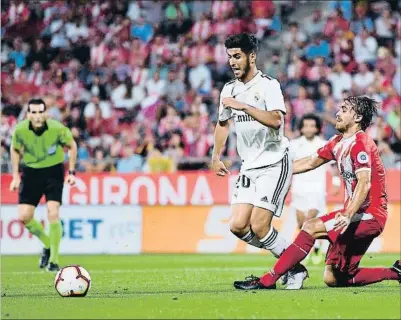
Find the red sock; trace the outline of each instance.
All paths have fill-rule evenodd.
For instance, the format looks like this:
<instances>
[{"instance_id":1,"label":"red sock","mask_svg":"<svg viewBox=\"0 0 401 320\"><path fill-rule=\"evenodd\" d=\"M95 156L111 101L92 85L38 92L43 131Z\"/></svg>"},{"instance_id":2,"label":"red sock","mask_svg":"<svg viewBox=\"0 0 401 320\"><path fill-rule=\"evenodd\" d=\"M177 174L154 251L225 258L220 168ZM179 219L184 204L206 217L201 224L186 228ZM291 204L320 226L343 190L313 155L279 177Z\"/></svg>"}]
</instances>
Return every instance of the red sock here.
<instances>
[{"instance_id":1,"label":"red sock","mask_svg":"<svg viewBox=\"0 0 401 320\"><path fill-rule=\"evenodd\" d=\"M305 231L301 230L294 242L287 248L276 263L272 270L268 273L261 277L260 282L265 286L270 286L274 284L278 279L306 257L312 248L314 244L315 240L312 236Z\"/></svg>"},{"instance_id":2,"label":"red sock","mask_svg":"<svg viewBox=\"0 0 401 320\"><path fill-rule=\"evenodd\" d=\"M359 268L352 279L348 280L348 285L355 286L362 286L375 283L380 282L384 280L399 280L399 276L398 273L390 268Z\"/></svg>"}]
</instances>

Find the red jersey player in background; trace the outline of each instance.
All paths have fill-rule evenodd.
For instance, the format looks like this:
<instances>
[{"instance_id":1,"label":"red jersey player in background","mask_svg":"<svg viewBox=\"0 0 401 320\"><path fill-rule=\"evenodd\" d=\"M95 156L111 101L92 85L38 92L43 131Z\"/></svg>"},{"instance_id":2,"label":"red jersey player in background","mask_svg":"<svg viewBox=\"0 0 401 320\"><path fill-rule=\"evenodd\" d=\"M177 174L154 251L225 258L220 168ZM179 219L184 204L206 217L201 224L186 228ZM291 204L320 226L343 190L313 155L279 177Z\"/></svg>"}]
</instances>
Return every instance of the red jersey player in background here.
<instances>
[{"instance_id":1,"label":"red jersey player in background","mask_svg":"<svg viewBox=\"0 0 401 320\"><path fill-rule=\"evenodd\" d=\"M263 289L275 289L277 280L289 270L306 257L313 247L315 240L323 238L328 239L331 243L327 253L324 281L329 287L348 286L362 286L386 280L397 280L401 282L401 267L400 260L396 261L392 268L360 268L358 264L374 239L382 233L387 219L387 201L385 171L377 148L373 140L364 132L370 125L377 112L377 102L367 97L352 97L344 99L336 116L336 128L340 133L329 140L326 145L319 149L315 155L298 160L294 162L294 174L310 171L332 160L336 161L345 184L346 194L345 204L343 209L307 221L295 240L281 256L271 271L260 278L252 276L245 281L235 281L234 286L238 289L246 290Z\"/></svg>"}]
</instances>

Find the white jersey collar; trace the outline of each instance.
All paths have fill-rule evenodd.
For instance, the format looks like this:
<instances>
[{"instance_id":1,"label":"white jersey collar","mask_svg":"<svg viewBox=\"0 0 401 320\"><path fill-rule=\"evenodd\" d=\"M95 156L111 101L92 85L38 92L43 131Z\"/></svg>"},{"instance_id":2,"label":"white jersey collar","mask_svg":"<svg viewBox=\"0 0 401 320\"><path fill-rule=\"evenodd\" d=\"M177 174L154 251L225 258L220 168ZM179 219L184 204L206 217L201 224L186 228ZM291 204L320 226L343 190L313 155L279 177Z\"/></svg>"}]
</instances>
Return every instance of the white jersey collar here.
<instances>
[{"instance_id":1,"label":"white jersey collar","mask_svg":"<svg viewBox=\"0 0 401 320\"><path fill-rule=\"evenodd\" d=\"M261 78L262 72L259 70L257 70L257 72L253 78L249 81L247 83L243 83L243 82L237 79L235 84L239 86L249 87L253 85L258 82Z\"/></svg>"}]
</instances>

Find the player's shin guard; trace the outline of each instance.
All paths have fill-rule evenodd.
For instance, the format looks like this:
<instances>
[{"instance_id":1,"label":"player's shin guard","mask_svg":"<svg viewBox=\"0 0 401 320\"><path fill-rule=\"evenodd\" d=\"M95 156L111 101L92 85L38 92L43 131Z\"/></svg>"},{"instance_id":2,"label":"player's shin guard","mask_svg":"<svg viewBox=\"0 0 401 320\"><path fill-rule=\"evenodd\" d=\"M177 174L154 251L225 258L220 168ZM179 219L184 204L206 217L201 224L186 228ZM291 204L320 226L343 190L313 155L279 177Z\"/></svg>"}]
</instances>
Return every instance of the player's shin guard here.
<instances>
[{"instance_id":1,"label":"player's shin guard","mask_svg":"<svg viewBox=\"0 0 401 320\"><path fill-rule=\"evenodd\" d=\"M59 252L59 248L62 235L62 226L61 221L58 221L58 222L50 224L50 245L51 253L49 261L53 263L58 264Z\"/></svg>"},{"instance_id":2,"label":"player's shin guard","mask_svg":"<svg viewBox=\"0 0 401 320\"><path fill-rule=\"evenodd\" d=\"M399 276L397 272L390 268L359 268L355 274L353 278L349 279L347 283L348 286L362 286L380 282L384 280L399 280Z\"/></svg>"},{"instance_id":3,"label":"player's shin guard","mask_svg":"<svg viewBox=\"0 0 401 320\"><path fill-rule=\"evenodd\" d=\"M277 262L271 271L260 278L260 281L264 286L268 287L275 283L280 277L286 273L304 259L308 254L312 248L314 244L315 240L313 236L302 230L301 231L293 243L286 249Z\"/></svg>"},{"instance_id":4,"label":"player's shin guard","mask_svg":"<svg viewBox=\"0 0 401 320\"><path fill-rule=\"evenodd\" d=\"M263 244L261 244L259 240L257 238L254 232L253 232L251 228L246 235L242 237L241 236L241 241L242 240L250 245L251 245L258 248L263 248Z\"/></svg>"},{"instance_id":5,"label":"player's shin guard","mask_svg":"<svg viewBox=\"0 0 401 320\"><path fill-rule=\"evenodd\" d=\"M45 232L43 225L38 221L34 219L31 220L31 221L25 224L25 226L31 234L35 235L43 244L46 249L50 248L50 239L48 235Z\"/></svg>"},{"instance_id":6,"label":"player's shin guard","mask_svg":"<svg viewBox=\"0 0 401 320\"><path fill-rule=\"evenodd\" d=\"M259 240L261 244L262 244L264 248L272 252L273 255L277 258L279 258L284 251L288 246L288 244L286 240L275 228L271 226L269 231L266 236Z\"/></svg>"}]
</instances>

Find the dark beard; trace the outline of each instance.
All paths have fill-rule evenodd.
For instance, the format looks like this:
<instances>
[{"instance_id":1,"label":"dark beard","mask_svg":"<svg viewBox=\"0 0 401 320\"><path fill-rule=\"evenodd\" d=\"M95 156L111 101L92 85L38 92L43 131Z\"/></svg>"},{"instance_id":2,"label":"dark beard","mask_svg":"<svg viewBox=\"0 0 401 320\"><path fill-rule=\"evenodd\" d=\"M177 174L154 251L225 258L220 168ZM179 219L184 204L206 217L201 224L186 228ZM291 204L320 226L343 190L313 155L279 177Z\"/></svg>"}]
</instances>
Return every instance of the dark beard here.
<instances>
[{"instance_id":1,"label":"dark beard","mask_svg":"<svg viewBox=\"0 0 401 320\"><path fill-rule=\"evenodd\" d=\"M251 67L249 62L249 58L247 55L246 60L246 65L245 69L243 73L243 76L241 77L241 81L244 81L248 74L249 74Z\"/></svg>"}]
</instances>

